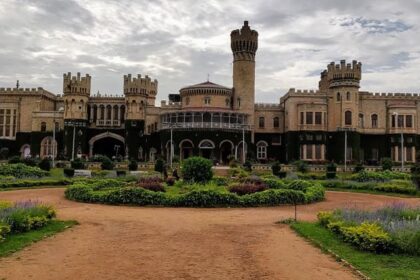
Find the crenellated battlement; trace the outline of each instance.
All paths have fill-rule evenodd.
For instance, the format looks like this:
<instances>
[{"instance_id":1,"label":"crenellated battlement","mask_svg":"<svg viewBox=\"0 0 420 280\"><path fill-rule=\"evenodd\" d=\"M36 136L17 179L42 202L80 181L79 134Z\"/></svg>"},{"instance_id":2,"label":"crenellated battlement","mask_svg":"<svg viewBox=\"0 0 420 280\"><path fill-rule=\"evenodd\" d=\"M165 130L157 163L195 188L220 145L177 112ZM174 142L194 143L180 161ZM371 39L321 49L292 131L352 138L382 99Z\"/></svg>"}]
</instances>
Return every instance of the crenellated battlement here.
<instances>
[{"instance_id":1,"label":"crenellated battlement","mask_svg":"<svg viewBox=\"0 0 420 280\"><path fill-rule=\"evenodd\" d=\"M287 94L294 95L301 95L314 94L318 94L321 92L318 90L312 90L302 89L304 90L300 89L290 88Z\"/></svg>"},{"instance_id":2,"label":"crenellated battlement","mask_svg":"<svg viewBox=\"0 0 420 280\"><path fill-rule=\"evenodd\" d=\"M363 97L366 98L378 98L397 99L419 99L420 97L420 93L382 93L374 92L376 93L370 92L363 92Z\"/></svg>"},{"instance_id":3,"label":"crenellated battlement","mask_svg":"<svg viewBox=\"0 0 420 280\"><path fill-rule=\"evenodd\" d=\"M15 95L42 95L47 97L51 99L55 99L60 96L52 93L40 87L37 88L0 88L0 94L4 94L4 95L8 94Z\"/></svg>"},{"instance_id":4,"label":"crenellated battlement","mask_svg":"<svg viewBox=\"0 0 420 280\"><path fill-rule=\"evenodd\" d=\"M71 72L68 72L63 74L63 91L64 95L73 94L81 94L89 96L90 95L91 85L91 77L88 73L83 77L81 77L80 71L79 73L78 71L76 76L72 76Z\"/></svg>"},{"instance_id":5,"label":"crenellated battlement","mask_svg":"<svg viewBox=\"0 0 420 280\"><path fill-rule=\"evenodd\" d=\"M321 73L321 79L319 83L319 87L321 90L325 90L329 88L345 86L355 87L359 87L360 81L362 77L362 63L355 60L352 61L352 63L346 63L346 60L341 60L339 64L332 62L328 65L326 70Z\"/></svg>"},{"instance_id":6,"label":"crenellated battlement","mask_svg":"<svg viewBox=\"0 0 420 280\"><path fill-rule=\"evenodd\" d=\"M251 29L247 21L245 21L241 29L233 30L231 33L231 48L234 56L234 60L247 60L254 61L256 52L258 48L258 32Z\"/></svg>"},{"instance_id":7,"label":"crenellated battlement","mask_svg":"<svg viewBox=\"0 0 420 280\"><path fill-rule=\"evenodd\" d=\"M156 96L156 95L158 91L158 82L155 78L152 82L151 78L147 75L143 78L139 73L136 78L131 76L133 75L129 74L128 75L124 75L124 94L139 94L147 96Z\"/></svg>"}]
</instances>

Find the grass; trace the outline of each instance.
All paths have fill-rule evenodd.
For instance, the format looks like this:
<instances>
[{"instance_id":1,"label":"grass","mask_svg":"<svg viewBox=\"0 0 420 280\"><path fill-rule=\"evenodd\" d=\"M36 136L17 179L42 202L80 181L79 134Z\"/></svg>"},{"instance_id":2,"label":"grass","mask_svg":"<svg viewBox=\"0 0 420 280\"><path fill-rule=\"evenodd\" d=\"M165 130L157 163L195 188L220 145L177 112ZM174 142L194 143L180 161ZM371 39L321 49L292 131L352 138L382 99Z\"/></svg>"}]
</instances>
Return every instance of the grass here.
<instances>
[{"instance_id":1,"label":"grass","mask_svg":"<svg viewBox=\"0 0 420 280\"><path fill-rule=\"evenodd\" d=\"M340 238L330 231L315 223L303 222L292 223L291 227L300 235L308 239L317 246L321 248L325 252L329 250L348 262L364 274L372 279L420 279L420 257L391 254L378 254L360 251L350 245L343 242Z\"/></svg>"},{"instance_id":2,"label":"grass","mask_svg":"<svg viewBox=\"0 0 420 280\"><path fill-rule=\"evenodd\" d=\"M361 193L365 193L372 194L389 196L406 198L415 197L420 197L420 192L417 192L417 194L406 194L391 192L385 192L373 190L365 189L359 189L339 188L324 188L328 191L346 192Z\"/></svg>"},{"instance_id":3,"label":"grass","mask_svg":"<svg viewBox=\"0 0 420 280\"><path fill-rule=\"evenodd\" d=\"M64 174L63 168L52 168L50 171L50 177L53 178L63 178L65 177Z\"/></svg>"},{"instance_id":4,"label":"grass","mask_svg":"<svg viewBox=\"0 0 420 280\"><path fill-rule=\"evenodd\" d=\"M4 257L9 255L26 247L33 243L41 240L48 237L60 232L77 224L77 221L67 221L53 220L47 225L39 229L23 233L7 235L5 240L0 243L0 257Z\"/></svg>"}]
</instances>

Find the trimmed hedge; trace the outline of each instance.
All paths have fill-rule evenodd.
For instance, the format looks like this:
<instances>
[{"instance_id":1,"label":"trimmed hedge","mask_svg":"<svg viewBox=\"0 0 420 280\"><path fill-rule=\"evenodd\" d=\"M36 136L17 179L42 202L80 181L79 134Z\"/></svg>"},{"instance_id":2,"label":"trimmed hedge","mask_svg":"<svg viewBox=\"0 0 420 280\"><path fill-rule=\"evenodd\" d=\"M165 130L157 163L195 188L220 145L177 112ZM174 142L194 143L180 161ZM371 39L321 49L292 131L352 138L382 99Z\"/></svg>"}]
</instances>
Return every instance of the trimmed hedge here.
<instances>
[{"instance_id":1,"label":"trimmed hedge","mask_svg":"<svg viewBox=\"0 0 420 280\"><path fill-rule=\"evenodd\" d=\"M183 161L182 166L182 173L184 180L192 182L206 182L211 180L213 176L212 168L213 164L211 160L201 157L191 157Z\"/></svg>"},{"instance_id":2,"label":"trimmed hedge","mask_svg":"<svg viewBox=\"0 0 420 280\"><path fill-rule=\"evenodd\" d=\"M143 206L148 205L182 207L210 207L231 206L240 207L263 206L273 206L285 204L299 204L308 203L324 199L324 189L318 184L308 187L306 192L298 190L284 189L271 189L255 193L240 196L236 194L226 191L221 191L209 189L195 189L186 193L178 194L158 192L147 190L143 188L127 185L123 182L114 180L104 180L92 182L79 182L71 186L64 192L67 199L83 202L111 204L125 204Z\"/></svg>"},{"instance_id":3,"label":"trimmed hedge","mask_svg":"<svg viewBox=\"0 0 420 280\"><path fill-rule=\"evenodd\" d=\"M323 187L333 189L335 188L340 189L370 190L372 191L376 191L393 193L408 194L413 195L417 194L417 188L413 185L411 181L405 180L392 180L385 182L362 182L348 181L332 180L327 181L322 181L320 182Z\"/></svg>"},{"instance_id":4,"label":"trimmed hedge","mask_svg":"<svg viewBox=\"0 0 420 280\"><path fill-rule=\"evenodd\" d=\"M49 175L49 172L43 170L37 167L34 167L26 165L22 163L18 163L16 164L7 164L1 165L0 170L0 176L13 176L17 178L44 177Z\"/></svg>"},{"instance_id":5,"label":"trimmed hedge","mask_svg":"<svg viewBox=\"0 0 420 280\"><path fill-rule=\"evenodd\" d=\"M71 184L72 181L68 179L42 179L40 180L28 180L4 181L0 181L0 189L3 188L12 188L25 187L42 186L67 185Z\"/></svg>"}]
</instances>

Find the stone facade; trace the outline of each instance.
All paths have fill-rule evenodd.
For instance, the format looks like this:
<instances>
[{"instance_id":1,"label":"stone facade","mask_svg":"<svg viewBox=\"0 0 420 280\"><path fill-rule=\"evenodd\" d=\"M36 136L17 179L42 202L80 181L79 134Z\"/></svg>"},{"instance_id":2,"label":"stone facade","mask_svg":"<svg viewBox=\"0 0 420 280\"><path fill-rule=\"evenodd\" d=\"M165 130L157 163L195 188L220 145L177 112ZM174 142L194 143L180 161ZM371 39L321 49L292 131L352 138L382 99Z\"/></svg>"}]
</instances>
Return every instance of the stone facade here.
<instances>
[{"instance_id":1,"label":"stone facade","mask_svg":"<svg viewBox=\"0 0 420 280\"><path fill-rule=\"evenodd\" d=\"M255 104L255 67L258 44L258 33L245 22L241 29L231 31L231 48L233 56L233 87L223 86L208 81L179 89L179 94L169 96L169 100L156 107L155 102L159 83L147 76L124 74L122 95L111 96L91 93L91 75L63 74L63 92L59 96L41 88L35 89L8 88L0 88L0 148L7 148L11 154L19 154L23 156L55 157L59 158L90 157L96 154L132 158L142 161L154 161L159 155L169 160L171 154L182 159L194 155L199 155L210 158L219 163L227 163L232 156L239 160L254 159L263 162L274 160L289 162L300 159L315 163L328 161L343 162L363 162L367 164L377 164L382 157L389 157L400 163L402 154L405 162L414 162L419 140L420 123L417 116L420 111L420 95L403 93L373 93L360 90L360 81L362 77L362 63L355 61L347 63L343 60L337 64L332 61L322 73L317 91L291 89L281 97L278 103L268 104ZM401 152L401 134L403 138L403 149Z\"/></svg>"}]
</instances>

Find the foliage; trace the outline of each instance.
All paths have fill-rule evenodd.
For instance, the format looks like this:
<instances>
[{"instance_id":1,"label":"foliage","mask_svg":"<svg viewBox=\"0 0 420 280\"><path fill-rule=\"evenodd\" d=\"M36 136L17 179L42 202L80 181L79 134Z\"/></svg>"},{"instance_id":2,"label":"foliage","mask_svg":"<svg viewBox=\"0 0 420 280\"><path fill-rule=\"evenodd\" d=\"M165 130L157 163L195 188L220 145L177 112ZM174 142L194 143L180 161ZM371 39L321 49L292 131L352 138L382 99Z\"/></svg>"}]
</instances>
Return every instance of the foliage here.
<instances>
[{"instance_id":1,"label":"foliage","mask_svg":"<svg viewBox=\"0 0 420 280\"><path fill-rule=\"evenodd\" d=\"M212 181L212 182L218 186L227 186L229 182L229 179L225 177L221 176L213 176Z\"/></svg>"},{"instance_id":2,"label":"foliage","mask_svg":"<svg viewBox=\"0 0 420 280\"><path fill-rule=\"evenodd\" d=\"M101 165L101 169L104 170L113 170L114 168L114 162L109 158L105 156L102 159Z\"/></svg>"},{"instance_id":3,"label":"foliage","mask_svg":"<svg viewBox=\"0 0 420 280\"><path fill-rule=\"evenodd\" d=\"M277 176L281 170L281 166L279 162L277 161L275 162L271 165L271 167L272 173Z\"/></svg>"},{"instance_id":4,"label":"foliage","mask_svg":"<svg viewBox=\"0 0 420 280\"><path fill-rule=\"evenodd\" d=\"M393 179L397 179L406 180L410 179L410 175L405 173L400 172L396 172L388 170L377 172L370 172L363 170L358 173L353 175L352 175L351 179L359 182L374 181L382 182L384 181L388 181Z\"/></svg>"},{"instance_id":5,"label":"foliage","mask_svg":"<svg viewBox=\"0 0 420 280\"><path fill-rule=\"evenodd\" d=\"M63 171L66 177L73 177L75 173L75 169L71 168L64 168Z\"/></svg>"},{"instance_id":6,"label":"foliage","mask_svg":"<svg viewBox=\"0 0 420 280\"><path fill-rule=\"evenodd\" d=\"M420 255L420 208L411 208L403 204L394 204L372 211L367 211L349 208L337 210L333 212L319 212L318 219L321 224L333 232L338 234L342 237L344 241L352 244L362 250L377 252L388 252L405 253L415 255Z\"/></svg>"},{"instance_id":7,"label":"foliage","mask_svg":"<svg viewBox=\"0 0 420 280\"><path fill-rule=\"evenodd\" d=\"M285 187L288 189L298 190L302 191L306 191L308 187L311 187L312 185L309 181L301 180L295 180L291 182Z\"/></svg>"},{"instance_id":8,"label":"foliage","mask_svg":"<svg viewBox=\"0 0 420 280\"><path fill-rule=\"evenodd\" d=\"M51 167L51 160L47 158L45 158L41 160L38 165L39 168L46 171L50 171Z\"/></svg>"},{"instance_id":9,"label":"foliage","mask_svg":"<svg viewBox=\"0 0 420 280\"><path fill-rule=\"evenodd\" d=\"M248 160L244 162L243 167L245 170L249 172L252 171L252 165L251 161Z\"/></svg>"},{"instance_id":10,"label":"foliage","mask_svg":"<svg viewBox=\"0 0 420 280\"><path fill-rule=\"evenodd\" d=\"M8 163L10 164L23 163L23 161L20 156L14 156L10 158L9 157Z\"/></svg>"},{"instance_id":11,"label":"foliage","mask_svg":"<svg viewBox=\"0 0 420 280\"><path fill-rule=\"evenodd\" d=\"M354 172L357 173L358 173L365 170L365 168L362 163L358 163L354 168Z\"/></svg>"},{"instance_id":12,"label":"foliage","mask_svg":"<svg viewBox=\"0 0 420 280\"><path fill-rule=\"evenodd\" d=\"M138 164L136 160L131 160L128 166L128 169L131 171L136 171L138 168Z\"/></svg>"},{"instance_id":13,"label":"foliage","mask_svg":"<svg viewBox=\"0 0 420 280\"><path fill-rule=\"evenodd\" d=\"M297 171L304 173L306 173L308 170L308 166L306 162L301 160L297 160L299 161L296 161L292 164L296 166Z\"/></svg>"},{"instance_id":14,"label":"foliage","mask_svg":"<svg viewBox=\"0 0 420 280\"><path fill-rule=\"evenodd\" d=\"M50 186L67 185L71 183L72 182L68 179L62 178L53 179L50 178L46 179L40 179L36 180L30 179L21 179L9 181L0 181L0 189L7 188L18 188L22 187L26 188L38 186Z\"/></svg>"},{"instance_id":15,"label":"foliage","mask_svg":"<svg viewBox=\"0 0 420 280\"><path fill-rule=\"evenodd\" d=\"M327 173L326 171L326 178L328 179L332 179L336 178L336 173L337 165L335 163L331 162L326 166Z\"/></svg>"},{"instance_id":16,"label":"foliage","mask_svg":"<svg viewBox=\"0 0 420 280\"><path fill-rule=\"evenodd\" d=\"M126 184L120 181L107 182L111 180L104 180L100 181L90 181L78 182L68 188L65 192L66 198L78 201L99 203L116 204L149 205L174 206L181 207L208 207L227 206L248 207L253 206L291 204L309 203L318 199L319 191L323 191L322 187L314 185L308 188L306 192L288 189L270 189L248 194L238 195L235 193L230 193L226 188L213 184L215 183L186 185L179 180L173 187L167 189L167 192L156 192ZM142 184L149 182L156 185L156 178L147 179L143 177ZM137 184L141 187L141 182Z\"/></svg>"},{"instance_id":17,"label":"foliage","mask_svg":"<svg viewBox=\"0 0 420 280\"><path fill-rule=\"evenodd\" d=\"M162 183L156 182L147 182L139 184L140 187L151 191L158 192L165 192L165 189Z\"/></svg>"},{"instance_id":18,"label":"foliage","mask_svg":"<svg viewBox=\"0 0 420 280\"><path fill-rule=\"evenodd\" d=\"M84 160L79 158L75 158L72 162L71 160L71 168L76 169L85 169L85 162Z\"/></svg>"},{"instance_id":19,"label":"foliage","mask_svg":"<svg viewBox=\"0 0 420 280\"><path fill-rule=\"evenodd\" d=\"M273 189L279 189L286 188L286 184L282 181L278 179L263 178L262 181L268 188Z\"/></svg>"},{"instance_id":20,"label":"foliage","mask_svg":"<svg viewBox=\"0 0 420 280\"><path fill-rule=\"evenodd\" d=\"M48 176L48 172L44 171L37 167L28 166L24 164L20 163L16 163L18 164L5 164L1 166L0 171L0 176L13 176L17 178L41 177Z\"/></svg>"},{"instance_id":21,"label":"foliage","mask_svg":"<svg viewBox=\"0 0 420 280\"><path fill-rule=\"evenodd\" d=\"M344 259L358 270L371 279L391 279L395 280L420 279L420 257L397 254L379 254L372 252L362 251L349 244L344 242L338 235L330 231L326 228L316 223L304 222L292 223L291 227L299 234L306 238L317 246L321 248L326 252L333 252L339 260Z\"/></svg>"},{"instance_id":22,"label":"foliage","mask_svg":"<svg viewBox=\"0 0 420 280\"><path fill-rule=\"evenodd\" d=\"M420 163L418 162L416 162L414 166L411 169L411 179L412 181L415 185L418 191L419 189L420 191Z\"/></svg>"},{"instance_id":23,"label":"foliage","mask_svg":"<svg viewBox=\"0 0 420 280\"><path fill-rule=\"evenodd\" d=\"M162 173L165 167L165 165L164 167L165 163L163 159L159 158L158 158L155 163L154 170L158 172Z\"/></svg>"},{"instance_id":24,"label":"foliage","mask_svg":"<svg viewBox=\"0 0 420 280\"><path fill-rule=\"evenodd\" d=\"M264 184L244 183L240 183L238 184L234 184L228 187L228 190L233 193L235 193L239 195L242 195L254 193L263 191L268 189Z\"/></svg>"},{"instance_id":25,"label":"foliage","mask_svg":"<svg viewBox=\"0 0 420 280\"><path fill-rule=\"evenodd\" d=\"M213 175L212 168L212 163L210 160L200 157L191 157L183 161L182 166L182 171L183 177L185 181L194 182L205 182L210 181Z\"/></svg>"},{"instance_id":26,"label":"foliage","mask_svg":"<svg viewBox=\"0 0 420 280\"><path fill-rule=\"evenodd\" d=\"M6 207L0 209L0 220L1 230L0 239L8 233L16 233L29 231L38 228L45 226L49 221L55 217L55 211L51 206L43 205L37 202L27 201L22 202L15 202L12 206Z\"/></svg>"},{"instance_id":27,"label":"foliage","mask_svg":"<svg viewBox=\"0 0 420 280\"><path fill-rule=\"evenodd\" d=\"M382 169L383 171L390 170L392 169L393 163L391 159L389 158L383 158L381 159L381 163Z\"/></svg>"},{"instance_id":28,"label":"foliage","mask_svg":"<svg viewBox=\"0 0 420 280\"><path fill-rule=\"evenodd\" d=\"M169 186L173 186L174 185L176 180L175 179L174 177L168 177L165 182L167 182L165 183Z\"/></svg>"},{"instance_id":29,"label":"foliage","mask_svg":"<svg viewBox=\"0 0 420 280\"><path fill-rule=\"evenodd\" d=\"M238 167L234 168L230 168L229 171L229 176L233 178L244 178L249 176L249 173L243 169Z\"/></svg>"},{"instance_id":30,"label":"foliage","mask_svg":"<svg viewBox=\"0 0 420 280\"><path fill-rule=\"evenodd\" d=\"M392 180L385 182L362 182L346 181L333 180L329 181L322 181L321 183L325 188L334 189L343 189L362 190L375 191L392 193L409 194L413 195L417 193L417 191L413 184L409 181L405 180Z\"/></svg>"},{"instance_id":31,"label":"foliage","mask_svg":"<svg viewBox=\"0 0 420 280\"><path fill-rule=\"evenodd\" d=\"M38 159L30 157L26 157L28 158L24 158L22 162L25 164L25 165L34 167L37 166L39 161L38 160Z\"/></svg>"},{"instance_id":32,"label":"foliage","mask_svg":"<svg viewBox=\"0 0 420 280\"><path fill-rule=\"evenodd\" d=\"M1 147L3 148L0 148L0 159L7 159L7 158L9 154L9 148L5 147Z\"/></svg>"}]
</instances>

